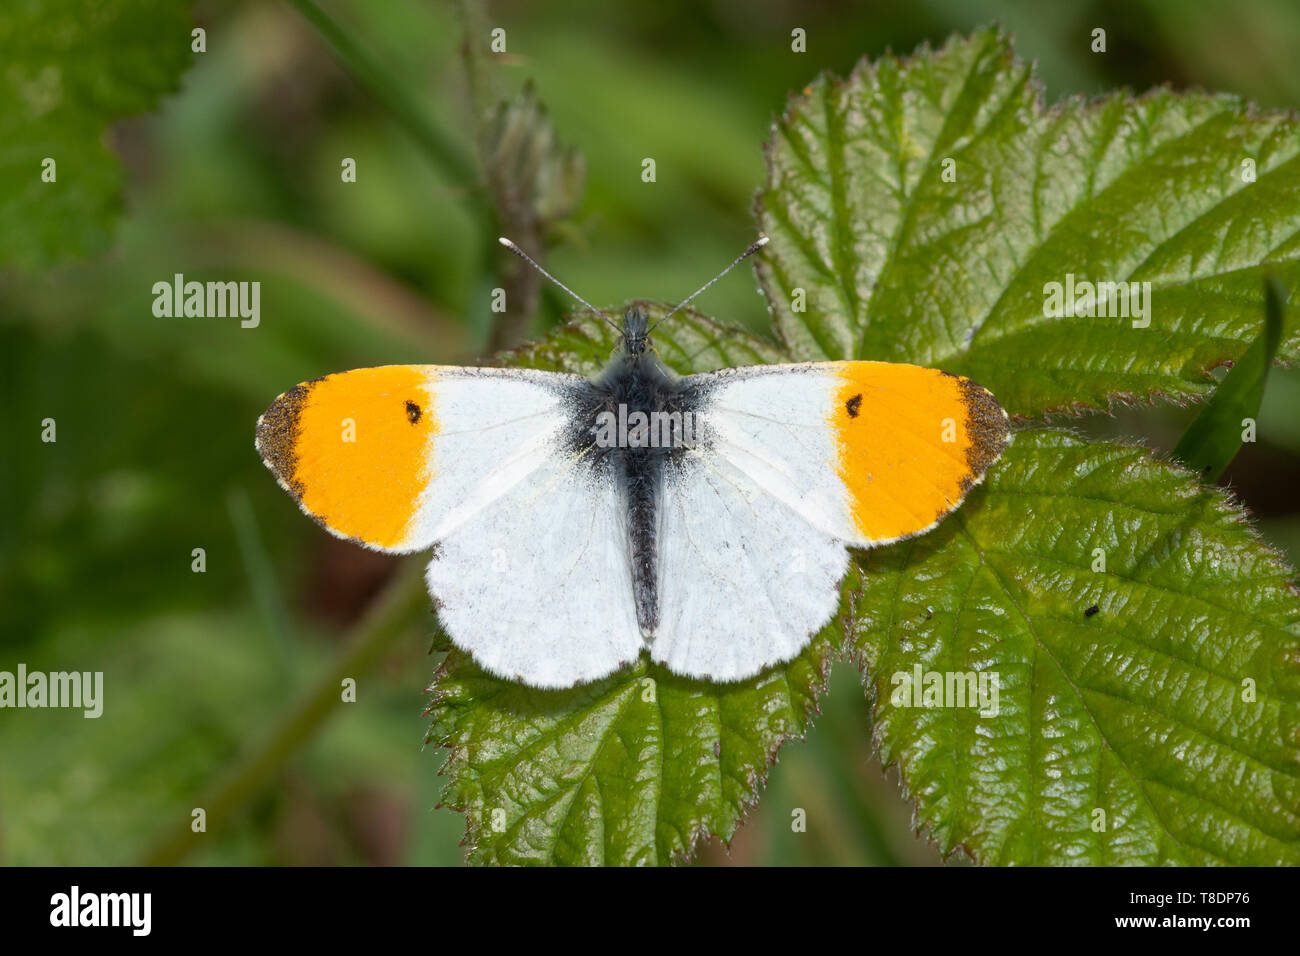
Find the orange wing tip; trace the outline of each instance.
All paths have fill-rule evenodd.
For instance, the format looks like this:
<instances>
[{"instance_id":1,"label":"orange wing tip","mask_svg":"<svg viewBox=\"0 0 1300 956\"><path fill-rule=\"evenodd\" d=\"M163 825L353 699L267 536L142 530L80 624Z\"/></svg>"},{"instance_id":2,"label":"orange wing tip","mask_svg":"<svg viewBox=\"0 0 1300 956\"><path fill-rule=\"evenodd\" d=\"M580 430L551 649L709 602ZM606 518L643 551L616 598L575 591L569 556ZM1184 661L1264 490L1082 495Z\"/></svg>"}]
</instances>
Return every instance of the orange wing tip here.
<instances>
[{"instance_id":1,"label":"orange wing tip","mask_svg":"<svg viewBox=\"0 0 1300 956\"><path fill-rule=\"evenodd\" d=\"M301 384L279 395L258 420L255 446L265 465L305 512L335 536L381 550L408 551L411 530L430 479L431 440L438 430L428 369L420 366L385 366L332 374Z\"/></svg>"},{"instance_id":2,"label":"orange wing tip","mask_svg":"<svg viewBox=\"0 0 1300 956\"><path fill-rule=\"evenodd\" d=\"M928 531L958 506L1004 451L1010 436L1009 416L987 389L965 377L912 365L872 362L845 362L837 370L840 379L831 416L837 448L837 470L845 486L850 520L863 540L875 545L887 544Z\"/></svg>"}]
</instances>

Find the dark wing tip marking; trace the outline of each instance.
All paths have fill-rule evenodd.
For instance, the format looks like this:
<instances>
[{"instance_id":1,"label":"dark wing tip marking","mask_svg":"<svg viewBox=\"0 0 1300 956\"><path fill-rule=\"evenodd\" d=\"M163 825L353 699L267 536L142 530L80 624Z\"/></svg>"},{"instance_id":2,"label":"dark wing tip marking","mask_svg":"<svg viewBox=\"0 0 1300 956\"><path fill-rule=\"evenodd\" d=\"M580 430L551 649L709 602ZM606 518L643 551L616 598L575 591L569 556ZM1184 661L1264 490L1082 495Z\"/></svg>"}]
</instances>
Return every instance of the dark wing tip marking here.
<instances>
[{"instance_id":1,"label":"dark wing tip marking","mask_svg":"<svg viewBox=\"0 0 1300 956\"><path fill-rule=\"evenodd\" d=\"M297 501L301 501L304 490L302 483L296 477L299 415L309 389L309 383L292 388L278 396L258 420L255 445L264 463L273 473L279 482Z\"/></svg>"},{"instance_id":2,"label":"dark wing tip marking","mask_svg":"<svg viewBox=\"0 0 1300 956\"><path fill-rule=\"evenodd\" d=\"M1010 428L1008 416L989 391L971 380L960 378L960 385L963 401L967 411L967 434L971 436L972 442L966 451L967 463L970 473L961 482L962 492L966 492L1002 454L1008 443Z\"/></svg>"}]
</instances>

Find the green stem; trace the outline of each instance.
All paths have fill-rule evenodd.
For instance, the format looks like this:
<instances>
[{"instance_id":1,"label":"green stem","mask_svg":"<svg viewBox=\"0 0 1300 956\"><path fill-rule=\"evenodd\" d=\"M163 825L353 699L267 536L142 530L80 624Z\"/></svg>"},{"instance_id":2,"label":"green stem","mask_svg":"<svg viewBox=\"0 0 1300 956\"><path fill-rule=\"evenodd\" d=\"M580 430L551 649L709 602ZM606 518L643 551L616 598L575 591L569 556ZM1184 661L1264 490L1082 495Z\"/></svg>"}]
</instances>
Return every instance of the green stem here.
<instances>
[{"instance_id":1,"label":"green stem","mask_svg":"<svg viewBox=\"0 0 1300 956\"><path fill-rule=\"evenodd\" d=\"M519 346L526 341L540 302L541 278L534 270L500 248L496 236L506 235L540 260L543 250L543 226L535 217L525 214L526 207L508 201L500 192L489 171L485 130L492 112L501 101L494 76L492 57L487 52L488 22L482 0L454 0L462 29L461 54L474 117L475 136L491 202L492 229L484 238L483 262L496 264L493 270L506 294L507 311L491 314L486 352L492 354Z\"/></svg>"},{"instance_id":2,"label":"green stem","mask_svg":"<svg viewBox=\"0 0 1300 956\"><path fill-rule=\"evenodd\" d=\"M461 24L463 34L461 52L465 65L466 76L476 128L480 129L484 119L499 100L489 58L485 52L485 45L488 34L487 21L482 3L471 0L456 0L455 5Z\"/></svg>"},{"instance_id":3,"label":"green stem","mask_svg":"<svg viewBox=\"0 0 1300 956\"><path fill-rule=\"evenodd\" d=\"M365 620L343 654L300 703L279 724L264 741L238 762L227 776L195 803L206 811L206 833L193 832L189 817L183 820L144 857L143 865L177 865L212 832L220 828L250 799L270 783L291 756L342 703L341 684L345 678L357 679L369 672L401 635L405 634L429 604L417 562L408 562Z\"/></svg>"},{"instance_id":4,"label":"green stem","mask_svg":"<svg viewBox=\"0 0 1300 956\"><path fill-rule=\"evenodd\" d=\"M394 116L423 148L435 165L439 167L456 183L468 188L477 186L478 180L474 168L458 146L451 141L391 78L375 59L353 40L347 32L312 0L288 0L317 31L332 49L339 60Z\"/></svg>"}]
</instances>

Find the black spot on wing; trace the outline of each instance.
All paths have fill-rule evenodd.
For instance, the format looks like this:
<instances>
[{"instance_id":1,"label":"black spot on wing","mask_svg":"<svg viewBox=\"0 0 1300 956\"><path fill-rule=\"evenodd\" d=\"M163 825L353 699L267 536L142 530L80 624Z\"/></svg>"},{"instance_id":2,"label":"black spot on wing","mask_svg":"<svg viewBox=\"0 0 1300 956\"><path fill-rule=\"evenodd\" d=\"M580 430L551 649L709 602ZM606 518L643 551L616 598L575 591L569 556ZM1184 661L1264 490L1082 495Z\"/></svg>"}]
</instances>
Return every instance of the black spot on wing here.
<instances>
[{"instance_id":1,"label":"black spot on wing","mask_svg":"<svg viewBox=\"0 0 1300 956\"><path fill-rule=\"evenodd\" d=\"M857 394L848 399L845 405L848 415L852 418L858 417L863 396L861 394Z\"/></svg>"},{"instance_id":2,"label":"black spot on wing","mask_svg":"<svg viewBox=\"0 0 1300 956\"><path fill-rule=\"evenodd\" d=\"M421 407L413 401L407 400L405 403L405 409L409 422L414 425L419 422L422 412Z\"/></svg>"}]
</instances>

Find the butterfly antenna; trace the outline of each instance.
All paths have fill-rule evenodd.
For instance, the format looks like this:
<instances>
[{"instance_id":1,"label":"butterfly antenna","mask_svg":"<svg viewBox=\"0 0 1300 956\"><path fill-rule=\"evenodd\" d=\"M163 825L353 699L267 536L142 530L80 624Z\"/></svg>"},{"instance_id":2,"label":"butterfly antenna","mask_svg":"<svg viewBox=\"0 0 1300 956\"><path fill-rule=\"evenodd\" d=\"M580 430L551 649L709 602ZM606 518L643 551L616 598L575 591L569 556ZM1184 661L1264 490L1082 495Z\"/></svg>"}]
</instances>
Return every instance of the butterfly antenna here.
<instances>
[{"instance_id":1,"label":"butterfly antenna","mask_svg":"<svg viewBox=\"0 0 1300 956\"><path fill-rule=\"evenodd\" d=\"M676 306L673 310L663 317L647 330L647 335L660 324L677 313L727 274L740 263L766 245L770 239L765 235L760 235L760 237L729 265L703 286Z\"/></svg>"},{"instance_id":2,"label":"butterfly antenna","mask_svg":"<svg viewBox=\"0 0 1300 956\"><path fill-rule=\"evenodd\" d=\"M499 237L499 243L513 253L525 261L544 277L569 294L572 298L605 321L622 336L623 330L603 312L584 300L563 283L559 281L511 240L505 237Z\"/></svg>"}]
</instances>

